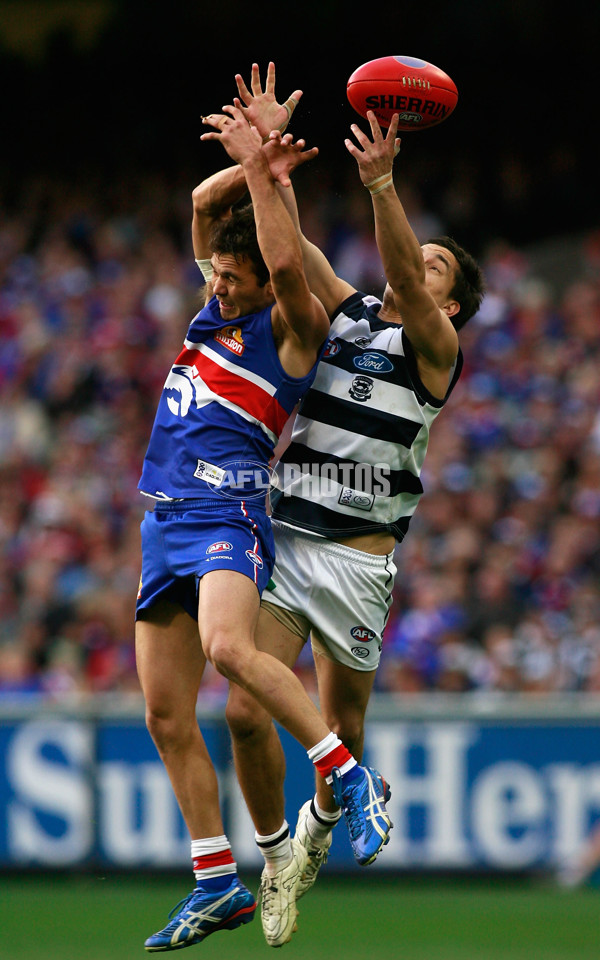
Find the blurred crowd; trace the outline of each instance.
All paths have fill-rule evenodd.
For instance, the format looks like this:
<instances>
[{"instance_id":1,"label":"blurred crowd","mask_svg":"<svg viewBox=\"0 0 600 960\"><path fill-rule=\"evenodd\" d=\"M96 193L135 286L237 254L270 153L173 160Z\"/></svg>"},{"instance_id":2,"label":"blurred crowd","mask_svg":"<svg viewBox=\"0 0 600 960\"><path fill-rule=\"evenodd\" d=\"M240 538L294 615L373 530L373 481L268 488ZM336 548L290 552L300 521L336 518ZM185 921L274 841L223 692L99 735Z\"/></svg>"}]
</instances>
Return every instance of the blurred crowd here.
<instances>
[{"instance_id":1,"label":"blurred crowd","mask_svg":"<svg viewBox=\"0 0 600 960\"><path fill-rule=\"evenodd\" d=\"M0 701L27 695L59 700L101 693L137 694L133 618L140 566L139 523L148 504L136 489L156 403L168 370L202 298L201 278L190 250L191 184L166 184L156 177L132 187L116 181L111 190L32 180L19 207L0 214ZM590 232L578 240L569 275L546 276L529 252L497 239L478 250L489 288L482 310L460 333L466 368L453 396L434 426L423 477L425 493L406 539L397 549L398 576L375 689L382 691L600 691L600 233ZM299 197L305 232L326 251L339 274L366 292L381 294L384 282L374 241L369 198L353 181L340 193L324 180ZM416 186L406 179L399 190L419 239L453 230L450 195L440 214L426 210ZM209 669L202 696L208 701L225 697L224 681ZM308 648L297 669L311 682L311 662Z\"/></svg>"}]
</instances>

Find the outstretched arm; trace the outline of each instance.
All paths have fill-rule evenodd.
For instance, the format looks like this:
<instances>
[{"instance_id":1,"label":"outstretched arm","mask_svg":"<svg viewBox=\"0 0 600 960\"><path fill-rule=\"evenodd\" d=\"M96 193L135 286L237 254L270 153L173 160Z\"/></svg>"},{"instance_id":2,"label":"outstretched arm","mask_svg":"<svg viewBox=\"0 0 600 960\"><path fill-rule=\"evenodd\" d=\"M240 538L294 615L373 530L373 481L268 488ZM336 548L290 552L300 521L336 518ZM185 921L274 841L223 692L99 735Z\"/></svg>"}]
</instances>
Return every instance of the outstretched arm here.
<instances>
[{"instance_id":1,"label":"outstretched arm","mask_svg":"<svg viewBox=\"0 0 600 960\"><path fill-rule=\"evenodd\" d=\"M305 236L302 230L295 193L291 181L283 187L282 179L278 178L277 188L294 225L300 242L307 281L311 290L323 304L330 319L341 303L356 290L352 285L338 277L323 252ZM277 133L272 133L269 144L265 148L272 169L275 162L283 163L286 158L304 144L302 140L293 143L289 134L282 137ZM290 174L297 164L290 165Z\"/></svg>"},{"instance_id":2,"label":"outstretched arm","mask_svg":"<svg viewBox=\"0 0 600 960\"><path fill-rule=\"evenodd\" d=\"M261 134L272 174L281 186L279 193L296 229L301 245L306 275L311 290L323 303L330 317L342 301L354 291L353 287L337 277L323 253L304 236L301 229L296 201L289 174L302 162L315 156L318 152L315 147L310 153L304 150L304 140L294 141L290 134L282 136L302 95L302 90L297 90L282 104L278 104L275 97L275 65L270 61L264 91L262 87L258 65L252 65L250 89L239 74L235 77L240 98L244 105L242 110L246 118ZM296 153L298 160L293 159Z\"/></svg>"},{"instance_id":3,"label":"outstretched arm","mask_svg":"<svg viewBox=\"0 0 600 960\"><path fill-rule=\"evenodd\" d=\"M253 202L258 241L263 257L268 268L276 302L277 312L295 343L295 349L313 362L315 353L324 340L329 328L328 318L320 301L311 294L305 277L300 246L293 223L281 200L271 173L259 131L248 124L241 109L240 101L236 98L233 106L225 107L226 119L218 124L218 130L202 135L201 140L220 140L230 157L240 164Z\"/></svg>"},{"instance_id":4,"label":"outstretched arm","mask_svg":"<svg viewBox=\"0 0 600 960\"><path fill-rule=\"evenodd\" d=\"M247 192L246 179L240 166L236 165L223 169L212 175L195 187L192 194L193 207L192 236L194 255L197 259L210 258L211 253L208 241L211 226L217 220L229 216L233 205Z\"/></svg>"},{"instance_id":5,"label":"outstretched arm","mask_svg":"<svg viewBox=\"0 0 600 960\"><path fill-rule=\"evenodd\" d=\"M233 204L240 200L247 191L246 179L241 166L237 165L217 172L197 186L193 192L193 208L192 235L194 254L197 260L204 260L210 257L208 239L211 227L215 220L229 215ZM240 74L236 75L236 82L245 106L240 103L240 108L249 124L254 125L265 142L271 130L284 131L302 95L302 90L297 90L282 104L278 103L275 96L275 64L269 62L265 91L262 90L258 65L253 63L251 84L252 92L248 89ZM283 183L289 183L289 162L273 164L272 173L275 178L281 177ZM227 114L214 113L202 118L203 123L218 128L227 120ZM300 163L318 153L316 149L305 153Z\"/></svg>"},{"instance_id":6,"label":"outstretched arm","mask_svg":"<svg viewBox=\"0 0 600 960\"><path fill-rule=\"evenodd\" d=\"M410 225L394 186L392 169L394 157L399 148L399 141L396 137L398 116L394 117L385 138L373 112L367 114L371 129L372 140L354 123L351 128L359 146L347 138L345 145L358 164L361 180L371 193L374 211L376 240L387 280L392 289L395 302L412 345L425 364L438 371L446 371L450 369L458 353L458 337L448 315L436 302L426 285L425 263L422 249Z\"/></svg>"}]
</instances>

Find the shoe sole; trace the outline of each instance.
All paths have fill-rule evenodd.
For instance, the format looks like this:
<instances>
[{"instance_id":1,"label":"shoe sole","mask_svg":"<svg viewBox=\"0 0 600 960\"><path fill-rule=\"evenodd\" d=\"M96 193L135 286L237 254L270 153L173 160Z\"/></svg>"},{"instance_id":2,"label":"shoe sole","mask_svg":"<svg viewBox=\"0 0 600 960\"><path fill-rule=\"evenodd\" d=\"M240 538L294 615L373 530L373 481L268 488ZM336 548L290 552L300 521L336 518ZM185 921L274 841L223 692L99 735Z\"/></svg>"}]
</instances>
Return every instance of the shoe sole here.
<instances>
[{"instance_id":1,"label":"shoe sole","mask_svg":"<svg viewBox=\"0 0 600 960\"><path fill-rule=\"evenodd\" d=\"M241 925L251 922L254 918L257 905L255 902L253 905L241 909L224 923L217 926L198 939L190 941L182 941L178 944L159 946L145 946L146 952L165 952L190 946L200 943L209 936L222 930L231 930L236 929Z\"/></svg>"}]
</instances>

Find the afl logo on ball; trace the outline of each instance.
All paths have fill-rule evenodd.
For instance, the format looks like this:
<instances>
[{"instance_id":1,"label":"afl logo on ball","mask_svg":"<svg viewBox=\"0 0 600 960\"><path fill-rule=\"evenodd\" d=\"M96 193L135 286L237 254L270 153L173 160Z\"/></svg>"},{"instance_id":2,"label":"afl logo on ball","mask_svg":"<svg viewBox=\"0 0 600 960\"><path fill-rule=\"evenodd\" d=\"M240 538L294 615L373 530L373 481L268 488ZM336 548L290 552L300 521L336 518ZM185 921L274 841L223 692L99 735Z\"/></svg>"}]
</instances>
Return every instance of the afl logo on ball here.
<instances>
[{"instance_id":1,"label":"afl logo on ball","mask_svg":"<svg viewBox=\"0 0 600 960\"><path fill-rule=\"evenodd\" d=\"M363 626L356 626L351 629L350 633L353 638L354 639L360 642L367 642L372 641L375 637L375 632Z\"/></svg>"}]
</instances>

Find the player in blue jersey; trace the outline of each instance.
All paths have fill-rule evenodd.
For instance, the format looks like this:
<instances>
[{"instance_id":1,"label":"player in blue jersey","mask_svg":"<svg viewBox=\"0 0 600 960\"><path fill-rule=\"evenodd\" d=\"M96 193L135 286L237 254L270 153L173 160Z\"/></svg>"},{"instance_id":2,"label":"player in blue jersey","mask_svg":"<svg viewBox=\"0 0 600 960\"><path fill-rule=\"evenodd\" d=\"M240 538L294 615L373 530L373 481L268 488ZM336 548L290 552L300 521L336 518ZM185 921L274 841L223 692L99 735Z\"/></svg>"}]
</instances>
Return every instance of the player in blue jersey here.
<instances>
[{"instance_id":1,"label":"player in blue jersey","mask_svg":"<svg viewBox=\"0 0 600 960\"><path fill-rule=\"evenodd\" d=\"M276 467L279 483L272 500L277 559L270 587L263 596L256 643L293 666L310 633L312 641L321 710L329 728L334 729L355 757L362 759L365 715L379 661L383 630L388 616L395 573L394 549L403 537L423 490L419 475L426 452L430 425L443 407L459 376L462 362L457 331L478 310L483 294L483 277L473 258L450 238L437 238L421 247L408 222L394 186L392 168L399 145L396 117L385 137L371 113L371 139L356 124L351 127L357 142L346 140L346 147L357 162L360 178L372 197L376 238L387 282L382 301L361 293L336 275L324 255L301 234L292 189L279 189L300 233L308 284L324 304L331 319L330 341L312 386L299 407L290 444ZM293 900L309 890L328 854L332 830L344 805L323 779L317 776L316 795L301 808L288 859L301 848L309 857L300 884L288 889L280 880L287 868L281 845L288 831L284 815L284 758L278 736L269 716L243 691L232 686L227 709L237 773L266 862L263 883L262 920L268 943L278 945L268 934L294 912ZM263 103L258 67L253 67L250 91L238 74L235 80L249 120L256 122ZM252 774L260 757L263 774L259 785Z\"/></svg>"},{"instance_id":2,"label":"player in blue jersey","mask_svg":"<svg viewBox=\"0 0 600 960\"><path fill-rule=\"evenodd\" d=\"M196 259L212 270L208 300L190 325L184 343L165 381L143 467L139 488L156 502L142 522L142 571L136 611L136 652L139 677L146 702L146 723L169 776L190 835L195 889L175 908L166 927L146 939L145 948L153 953L197 944L217 930L234 928L254 918L255 898L238 880L234 857L221 820L216 775L197 723L196 705L206 661L254 698L304 745L317 770L332 782L348 809L348 829L357 860L371 862L387 840L391 825L384 806L390 790L378 772L359 766L335 734L330 731L294 673L278 658L256 648L254 638L261 594L273 568L273 540L266 509L267 467L283 424L312 381L330 327L326 311L307 286L297 234L276 187L276 177L285 184L290 155L276 142L262 144L266 133L251 127L236 104L216 119L202 140L219 140L236 166L234 176L209 177L194 192L193 240ZM289 113L272 99L267 128L279 128ZM294 883L306 867L306 852L297 850L288 873ZM235 206L248 189L252 207Z\"/></svg>"}]
</instances>

